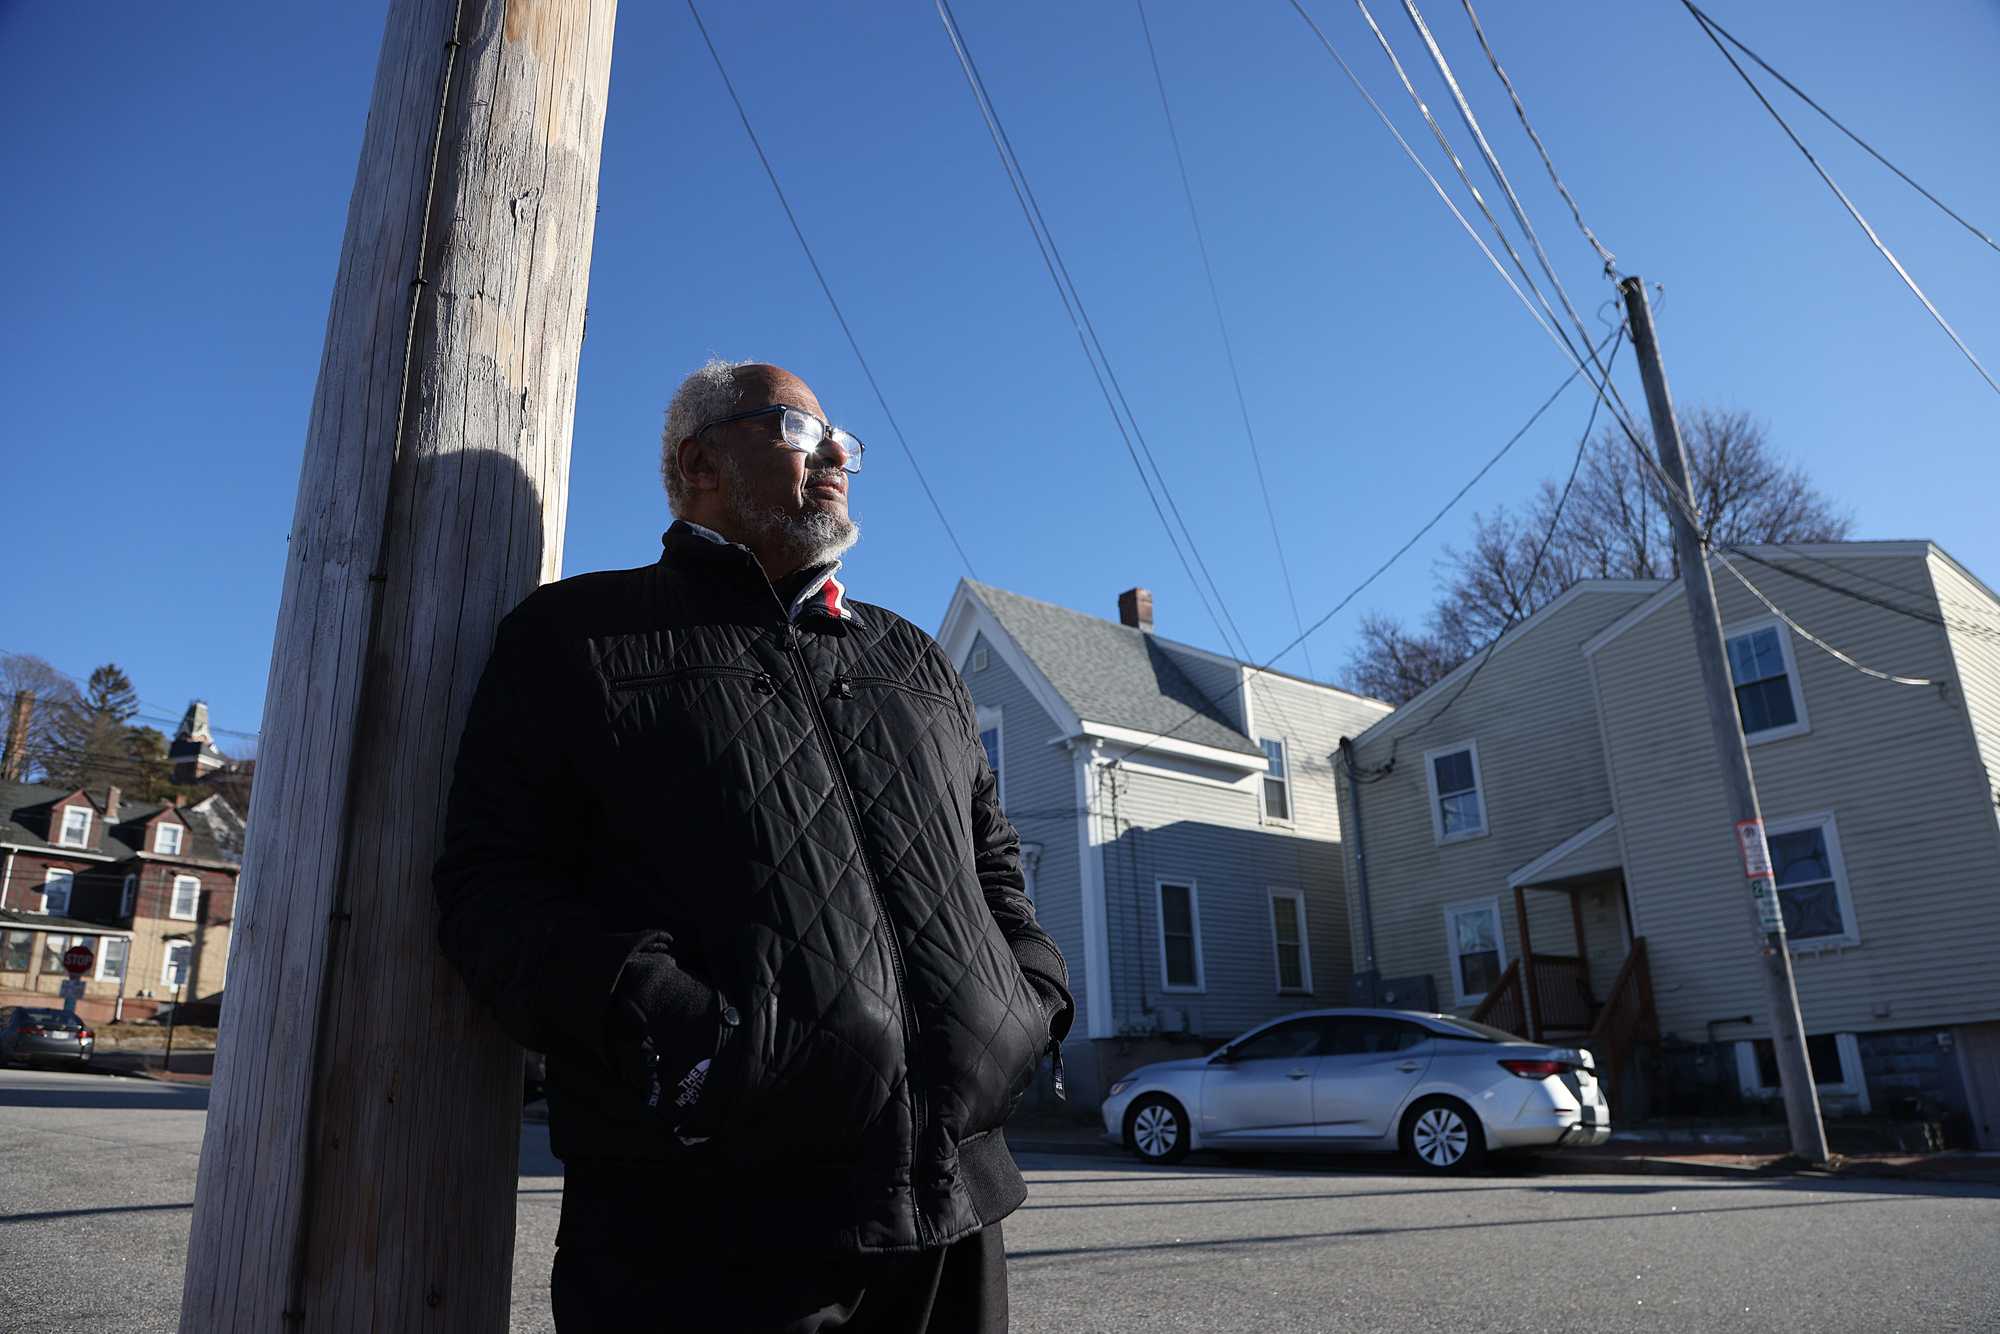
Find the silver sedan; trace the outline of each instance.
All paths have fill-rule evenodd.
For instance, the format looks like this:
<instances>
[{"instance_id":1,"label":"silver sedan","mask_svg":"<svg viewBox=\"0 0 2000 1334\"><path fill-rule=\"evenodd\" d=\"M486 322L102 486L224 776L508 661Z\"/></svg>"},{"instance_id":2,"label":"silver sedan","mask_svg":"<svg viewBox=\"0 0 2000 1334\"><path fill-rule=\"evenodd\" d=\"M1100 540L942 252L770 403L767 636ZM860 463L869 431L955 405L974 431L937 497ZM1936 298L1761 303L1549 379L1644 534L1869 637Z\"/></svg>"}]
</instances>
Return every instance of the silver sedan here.
<instances>
[{"instance_id":1,"label":"silver sedan","mask_svg":"<svg viewBox=\"0 0 2000 1334\"><path fill-rule=\"evenodd\" d=\"M1402 1151L1423 1169L1447 1173L1472 1168L1492 1149L1601 1145L1610 1135L1610 1117L1589 1050L1525 1042L1499 1030L1449 1016L1390 1010L1340 1009L1292 1014L1248 1031L1208 1056L1143 1065L1113 1083L1102 1108L1106 1134L1149 1162L1170 1163L1199 1148L1248 1151L1307 1149L1341 1152Z\"/></svg>"}]
</instances>

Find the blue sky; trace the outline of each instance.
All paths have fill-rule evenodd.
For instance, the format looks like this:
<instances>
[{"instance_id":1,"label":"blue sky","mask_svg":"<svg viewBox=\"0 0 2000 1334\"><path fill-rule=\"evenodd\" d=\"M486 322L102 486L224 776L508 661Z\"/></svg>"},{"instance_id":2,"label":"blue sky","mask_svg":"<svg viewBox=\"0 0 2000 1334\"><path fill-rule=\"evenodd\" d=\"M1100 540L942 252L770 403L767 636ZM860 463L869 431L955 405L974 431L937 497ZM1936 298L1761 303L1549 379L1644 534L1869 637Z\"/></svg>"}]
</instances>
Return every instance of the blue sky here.
<instances>
[{"instance_id":1,"label":"blue sky","mask_svg":"<svg viewBox=\"0 0 2000 1334\"><path fill-rule=\"evenodd\" d=\"M380 4L282 6L214 1L194 8L0 3L0 177L10 184L0 232L10 271L0 345L10 575L0 595L0 649L37 653L76 675L116 659L157 715L206 696L223 728L257 729L304 430L383 21ZM929 4L710 0L703 12L857 336L981 579L1107 617L1121 588L1151 586L1163 634L1221 645L1138 485ZM1303 614L1314 620L1417 527L1545 397L1568 370L1285 3L1148 5ZM1993 504L1999 402L1886 267L1677 3L1489 3L1481 18L1592 225L1628 270L1667 285L1660 332L1678 400L1751 410L1872 538L1932 537L1993 583L2000 578ZM650 562L667 519L656 481L659 416L677 378L710 353L773 360L800 372L871 449L853 501L867 535L849 562L853 592L935 628L961 570L786 226L683 5L628 3L619 18L573 459L565 573ZM1138 418L1252 652L1267 656L1294 634L1133 4L961 3L959 19ZM1715 0L1714 15L1974 222L2000 229L1995 87L2000 11L1980 0L1927 0L1919 24L1901 6ZM1975 350L2000 369L2000 259L1780 92L1775 98ZM1308 644L1320 675L1338 671L1364 610L1422 615L1442 545L1465 535L1472 510L1521 499L1566 465L1589 402L1574 388L1430 539ZM1613 293L1546 181L1455 3L1425 8L1585 317ZM1439 174L1447 170L1352 6L1320 0L1307 5ZM1441 117L1449 107L1399 7L1374 10Z\"/></svg>"}]
</instances>

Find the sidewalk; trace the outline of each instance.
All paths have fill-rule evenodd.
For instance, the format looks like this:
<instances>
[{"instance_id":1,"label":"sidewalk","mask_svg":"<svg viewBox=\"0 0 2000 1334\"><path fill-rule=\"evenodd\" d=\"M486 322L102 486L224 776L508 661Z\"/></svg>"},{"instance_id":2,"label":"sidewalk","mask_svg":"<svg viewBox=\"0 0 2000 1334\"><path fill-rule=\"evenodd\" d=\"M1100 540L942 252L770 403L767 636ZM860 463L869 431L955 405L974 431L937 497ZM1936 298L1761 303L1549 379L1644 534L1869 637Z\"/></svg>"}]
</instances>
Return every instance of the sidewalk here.
<instances>
[{"instance_id":1,"label":"sidewalk","mask_svg":"<svg viewBox=\"0 0 2000 1334\"><path fill-rule=\"evenodd\" d=\"M99 1072L110 1075L145 1078L166 1082L206 1085L211 1082L215 1053L213 1049L177 1049L173 1053L171 1071L162 1067L163 1052L158 1051L136 1050L100 1051L93 1056L91 1066Z\"/></svg>"},{"instance_id":2,"label":"sidewalk","mask_svg":"<svg viewBox=\"0 0 2000 1334\"><path fill-rule=\"evenodd\" d=\"M1838 1154L1830 1166L1809 1168L1792 1159L1782 1143L1707 1126L1674 1127L1653 1125L1615 1133L1611 1142L1598 1148L1535 1153L1521 1160L1548 1174L1651 1174L1803 1175L1836 1178L1880 1178L1964 1182L2000 1186L2000 1154L1963 1152ZM1063 1118L1023 1118L1007 1127L1008 1145L1017 1153L1102 1157L1134 1161L1122 1146L1106 1139L1101 1126ZM1351 1156L1355 1164L1395 1161L1387 1155Z\"/></svg>"}]
</instances>

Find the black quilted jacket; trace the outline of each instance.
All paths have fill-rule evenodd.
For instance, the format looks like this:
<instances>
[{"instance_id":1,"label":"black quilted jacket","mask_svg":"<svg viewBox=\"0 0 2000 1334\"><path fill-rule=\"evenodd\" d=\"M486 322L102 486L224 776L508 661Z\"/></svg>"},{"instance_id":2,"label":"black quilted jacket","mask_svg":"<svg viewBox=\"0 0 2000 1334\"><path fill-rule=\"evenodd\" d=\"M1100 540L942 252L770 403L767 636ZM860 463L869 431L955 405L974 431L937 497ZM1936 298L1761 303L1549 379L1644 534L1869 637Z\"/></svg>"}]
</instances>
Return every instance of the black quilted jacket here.
<instances>
[{"instance_id":1,"label":"black quilted jacket","mask_svg":"<svg viewBox=\"0 0 2000 1334\"><path fill-rule=\"evenodd\" d=\"M821 594L794 617L744 548L716 543L677 523L656 566L576 577L538 590L504 620L463 737L436 883L444 951L519 1042L546 1055L553 1148L573 1167L628 1166L672 1185L662 1210L814 1246L864 1253L944 1245L1008 1214L1026 1194L1000 1130L1070 1017L1064 965L1023 893L1016 833L1000 811L967 690L934 640L890 611ZM621 973L637 959L714 1001L703 1009L647 1015L663 1047L695 1045L714 1057L691 1122L670 1133L631 1076L631 1042L607 1016Z\"/></svg>"}]
</instances>

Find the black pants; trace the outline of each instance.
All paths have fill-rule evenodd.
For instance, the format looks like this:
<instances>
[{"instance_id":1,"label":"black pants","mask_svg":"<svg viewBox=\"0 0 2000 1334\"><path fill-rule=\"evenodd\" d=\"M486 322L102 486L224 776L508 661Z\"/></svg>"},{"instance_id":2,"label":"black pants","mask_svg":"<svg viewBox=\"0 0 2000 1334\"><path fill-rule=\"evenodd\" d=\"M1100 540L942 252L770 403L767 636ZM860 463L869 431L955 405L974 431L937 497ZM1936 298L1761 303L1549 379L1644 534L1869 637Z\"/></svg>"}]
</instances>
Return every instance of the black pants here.
<instances>
[{"instance_id":1,"label":"black pants","mask_svg":"<svg viewBox=\"0 0 2000 1334\"><path fill-rule=\"evenodd\" d=\"M667 1232L630 1218L623 1227L607 1228L601 1201L580 1197L573 1185L566 1191L552 1286L553 1314L560 1334L652 1334L811 1334L834 1330L860 1334L1005 1334L1008 1322L1006 1260L1000 1224L943 1248L911 1255L848 1256L794 1254L763 1249L755 1236L700 1237L678 1229Z\"/></svg>"}]
</instances>

